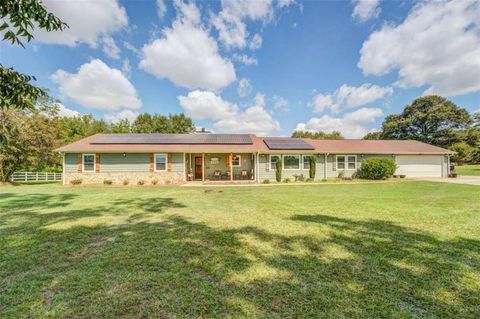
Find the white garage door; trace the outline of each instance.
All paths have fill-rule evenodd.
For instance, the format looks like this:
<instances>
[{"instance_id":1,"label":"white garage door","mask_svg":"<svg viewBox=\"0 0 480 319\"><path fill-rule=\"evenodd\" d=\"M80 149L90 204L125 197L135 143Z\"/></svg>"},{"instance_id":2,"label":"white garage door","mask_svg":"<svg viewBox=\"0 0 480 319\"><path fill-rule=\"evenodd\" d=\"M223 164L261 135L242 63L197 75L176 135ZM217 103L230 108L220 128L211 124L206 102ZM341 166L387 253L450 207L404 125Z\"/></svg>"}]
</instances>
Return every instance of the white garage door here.
<instances>
[{"instance_id":1,"label":"white garage door","mask_svg":"<svg viewBox=\"0 0 480 319\"><path fill-rule=\"evenodd\" d=\"M442 177L442 164L443 156L421 155L401 155L396 157L396 162L398 167L396 173L398 175L405 175L408 177Z\"/></svg>"}]
</instances>

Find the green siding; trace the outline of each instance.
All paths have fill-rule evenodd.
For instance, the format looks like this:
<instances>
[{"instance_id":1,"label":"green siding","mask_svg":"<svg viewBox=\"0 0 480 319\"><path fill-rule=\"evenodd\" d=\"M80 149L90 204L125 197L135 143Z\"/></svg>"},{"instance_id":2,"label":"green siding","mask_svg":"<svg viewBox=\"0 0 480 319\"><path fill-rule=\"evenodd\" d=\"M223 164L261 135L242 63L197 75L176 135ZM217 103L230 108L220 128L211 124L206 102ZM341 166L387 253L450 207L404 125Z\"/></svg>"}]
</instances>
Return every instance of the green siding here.
<instances>
[{"instance_id":1,"label":"green siding","mask_svg":"<svg viewBox=\"0 0 480 319\"><path fill-rule=\"evenodd\" d=\"M100 173L113 173L136 172L150 172L150 153L126 153L125 158L122 153L100 153ZM65 173L72 173L77 172L77 153L65 153ZM172 153L172 172L183 173L183 153Z\"/></svg>"},{"instance_id":2,"label":"green siding","mask_svg":"<svg viewBox=\"0 0 480 319\"><path fill-rule=\"evenodd\" d=\"M76 173L77 171L77 153L66 153L65 156L65 172L68 173Z\"/></svg>"},{"instance_id":3,"label":"green siding","mask_svg":"<svg viewBox=\"0 0 480 319\"><path fill-rule=\"evenodd\" d=\"M120 153L100 153L100 172L110 173L117 172L150 172L150 153L126 153L125 157Z\"/></svg>"}]
</instances>

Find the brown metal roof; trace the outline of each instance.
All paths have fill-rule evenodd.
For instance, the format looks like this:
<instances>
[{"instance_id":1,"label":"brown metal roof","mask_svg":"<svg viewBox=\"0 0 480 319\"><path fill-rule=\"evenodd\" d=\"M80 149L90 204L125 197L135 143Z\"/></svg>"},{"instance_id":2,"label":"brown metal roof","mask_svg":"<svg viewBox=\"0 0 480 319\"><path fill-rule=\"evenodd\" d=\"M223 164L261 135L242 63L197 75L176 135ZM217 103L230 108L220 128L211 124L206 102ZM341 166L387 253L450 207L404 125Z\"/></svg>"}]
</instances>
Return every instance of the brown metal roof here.
<instances>
[{"instance_id":1,"label":"brown metal roof","mask_svg":"<svg viewBox=\"0 0 480 319\"><path fill-rule=\"evenodd\" d=\"M221 144L217 143L213 144L208 143L200 144L138 144L124 143L98 144L96 143L116 134L97 134L59 148L54 150L60 152L72 152L113 153L134 152L138 153L145 152L186 152L193 153L197 152L204 153L226 152L245 153L255 152L266 153L281 153L283 150L269 150L263 139L273 139L270 137L259 137L253 134L249 134L252 144ZM409 140L324 140L302 139L315 148L312 150L285 150L282 152L311 153L352 154L454 154L452 151L417 141Z\"/></svg>"}]
</instances>

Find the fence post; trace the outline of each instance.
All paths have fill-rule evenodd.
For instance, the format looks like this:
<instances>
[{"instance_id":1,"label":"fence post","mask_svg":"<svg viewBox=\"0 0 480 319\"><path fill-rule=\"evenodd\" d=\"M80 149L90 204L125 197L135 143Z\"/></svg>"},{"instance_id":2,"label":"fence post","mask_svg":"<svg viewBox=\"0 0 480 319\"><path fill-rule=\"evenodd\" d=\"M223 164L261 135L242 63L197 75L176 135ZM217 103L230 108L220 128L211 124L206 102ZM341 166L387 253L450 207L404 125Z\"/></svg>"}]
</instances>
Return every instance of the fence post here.
<instances>
[{"instance_id":1,"label":"fence post","mask_svg":"<svg viewBox=\"0 0 480 319\"><path fill-rule=\"evenodd\" d=\"M24 182L27 182L27 172L24 172Z\"/></svg>"}]
</instances>

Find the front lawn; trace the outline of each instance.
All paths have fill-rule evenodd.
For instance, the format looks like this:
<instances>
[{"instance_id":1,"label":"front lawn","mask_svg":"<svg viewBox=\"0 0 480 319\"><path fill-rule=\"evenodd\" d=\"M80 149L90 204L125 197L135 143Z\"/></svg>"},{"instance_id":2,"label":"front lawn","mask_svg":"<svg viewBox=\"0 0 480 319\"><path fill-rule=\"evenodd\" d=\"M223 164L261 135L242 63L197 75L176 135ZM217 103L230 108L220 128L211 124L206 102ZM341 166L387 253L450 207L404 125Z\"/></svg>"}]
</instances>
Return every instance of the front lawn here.
<instances>
[{"instance_id":1,"label":"front lawn","mask_svg":"<svg viewBox=\"0 0 480 319\"><path fill-rule=\"evenodd\" d=\"M476 186L441 183L399 181L374 184L209 188L161 187L153 188L63 187L56 185L0 187L0 317L135 318L255 317L292 318L330 317L397 318L478 318L480 310L480 188Z\"/></svg>"},{"instance_id":2,"label":"front lawn","mask_svg":"<svg viewBox=\"0 0 480 319\"><path fill-rule=\"evenodd\" d=\"M468 165L456 166L455 169L458 175L473 176L480 176L480 164L476 164L478 165Z\"/></svg>"}]
</instances>

